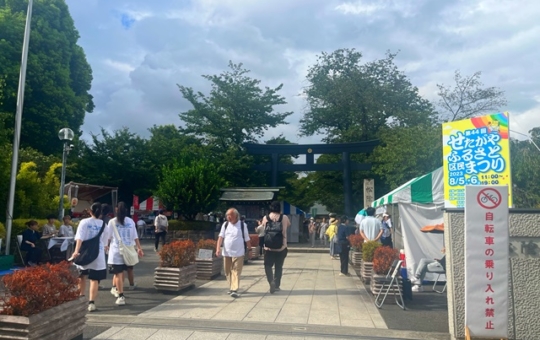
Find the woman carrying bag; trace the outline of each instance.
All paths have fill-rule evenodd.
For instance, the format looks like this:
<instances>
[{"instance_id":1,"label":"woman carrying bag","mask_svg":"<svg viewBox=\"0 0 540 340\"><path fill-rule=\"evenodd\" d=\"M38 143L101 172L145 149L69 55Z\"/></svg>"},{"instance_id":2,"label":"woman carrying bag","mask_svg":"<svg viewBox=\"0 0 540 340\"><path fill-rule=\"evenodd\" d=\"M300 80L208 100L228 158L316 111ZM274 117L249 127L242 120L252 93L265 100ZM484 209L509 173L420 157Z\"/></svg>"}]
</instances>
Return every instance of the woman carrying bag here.
<instances>
[{"instance_id":1,"label":"woman carrying bag","mask_svg":"<svg viewBox=\"0 0 540 340\"><path fill-rule=\"evenodd\" d=\"M133 266L138 262L138 257L144 256L138 237L137 229L135 223L131 218L127 217L127 210L124 202L119 202L117 206L117 217L110 220L108 225L109 235L111 235L108 262L111 267L111 271L115 276L114 280L115 287L111 288L111 292L116 298L116 305L125 305L124 286L124 271L133 270Z\"/></svg>"}]
</instances>

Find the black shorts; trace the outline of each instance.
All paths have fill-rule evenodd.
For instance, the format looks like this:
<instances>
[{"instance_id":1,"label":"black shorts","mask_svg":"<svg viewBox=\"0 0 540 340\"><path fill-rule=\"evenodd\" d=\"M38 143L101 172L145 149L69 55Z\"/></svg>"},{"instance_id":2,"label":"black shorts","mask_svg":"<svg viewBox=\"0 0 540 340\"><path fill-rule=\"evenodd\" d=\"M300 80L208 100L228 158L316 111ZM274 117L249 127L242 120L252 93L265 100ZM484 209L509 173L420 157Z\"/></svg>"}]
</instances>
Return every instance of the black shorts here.
<instances>
[{"instance_id":1,"label":"black shorts","mask_svg":"<svg viewBox=\"0 0 540 340\"><path fill-rule=\"evenodd\" d=\"M112 274L116 274L124 272L122 271L126 271L129 269L133 269L133 266L128 266L124 264L118 264L120 265L115 264L111 264L113 265L110 265L110 270L108 271Z\"/></svg>"},{"instance_id":2,"label":"black shorts","mask_svg":"<svg viewBox=\"0 0 540 340\"><path fill-rule=\"evenodd\" d=\"M91 280L99 281L104 280L106 279L106 275L107 273L105 269L103 270L96 270L89 269L85 270L79 270L79 273L80 277L84 276L88 276L88 279Z\"/></svg>"}]
</instances>

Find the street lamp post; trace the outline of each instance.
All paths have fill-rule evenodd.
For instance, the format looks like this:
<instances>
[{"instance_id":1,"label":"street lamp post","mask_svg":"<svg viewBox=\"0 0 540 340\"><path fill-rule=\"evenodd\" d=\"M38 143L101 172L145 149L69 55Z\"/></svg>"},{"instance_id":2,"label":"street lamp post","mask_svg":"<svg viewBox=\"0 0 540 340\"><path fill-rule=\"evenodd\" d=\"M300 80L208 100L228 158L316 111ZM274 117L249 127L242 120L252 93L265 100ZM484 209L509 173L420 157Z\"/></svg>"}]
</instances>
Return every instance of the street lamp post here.
<instances>
[{"instance_id":1,"label":"street lamp post","mask_svg":"<svg viewBox=\"0 0 540 340\"><path fill-rule=\"evenodd\" d=\"M64 142L63 145L62 168L61 174L61 178L59 192L59 210L58 217L59 221L63 220L64 214L64 194L65 176L67 157L73 146L74 145L68 144L74 139L74 132L68 128L64 128L59 131L58 136L60 140Z\"/></svg>"}]
</instances>

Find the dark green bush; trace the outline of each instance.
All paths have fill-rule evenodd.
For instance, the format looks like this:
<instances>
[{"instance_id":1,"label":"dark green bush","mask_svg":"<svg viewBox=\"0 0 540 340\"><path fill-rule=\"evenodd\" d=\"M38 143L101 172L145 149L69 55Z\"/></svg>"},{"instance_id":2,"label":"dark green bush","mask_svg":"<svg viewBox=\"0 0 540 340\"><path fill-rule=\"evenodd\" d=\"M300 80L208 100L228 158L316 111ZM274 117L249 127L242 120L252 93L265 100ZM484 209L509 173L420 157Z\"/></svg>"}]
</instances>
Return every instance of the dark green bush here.
<instances>
[{"instance_id":1,"label":"dark green bush","mask_svg":"<svg viewBox=\"0 0 540 340\"><path fill-rule=\"evenodd\" d=\"M169 220L169 231L184 231L188 230L201 231L211 231L215 230L215 222L201 221L194 221L174 220Z\"/></svg>"}]
</instances>

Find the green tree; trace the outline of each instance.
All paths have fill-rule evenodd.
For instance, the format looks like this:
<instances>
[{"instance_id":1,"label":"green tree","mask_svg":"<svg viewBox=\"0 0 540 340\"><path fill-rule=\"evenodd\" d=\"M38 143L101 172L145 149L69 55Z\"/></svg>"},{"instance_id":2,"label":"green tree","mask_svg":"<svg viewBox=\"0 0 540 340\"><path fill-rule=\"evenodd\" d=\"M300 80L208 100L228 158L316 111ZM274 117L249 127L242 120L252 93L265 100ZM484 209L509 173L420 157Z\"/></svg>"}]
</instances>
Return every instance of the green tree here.
<instances>
[{"instance_id":1,"label":"green tree","mask_svg":"<svg viewBox=\"0 0 540 340\"><path fill-rule=\"evenodd\" d=\"M497 112L507 104L503 90L495 87L487 87L486 89L480 79L482 72L476 72L472 75L463 77L457 69L454 76L455 86L452 88L443 84L437 84L439 100L438 105L440 109L440 120L445 122L470 118L482 114Z\"/></svg>"},{"instance_id":2,"label":"green tree","mask_svg":"<svg viewBox=\"0 0 540 340\"><path fill-rule=\"evenodd\" d=\"M387 53L386 58L362 64L362 54L352 49L340 49L330 54L324 52L319 56L315 65L309 68L307 78L308 85L304 92L309 108L300 122L301 135L308 136L318 133L326 136L322 139L327 142L353 142L377 139L379 130L388 126L412 126L434 121L435 113L430 102L419 96L417 88L412 85L405 74L398 69L394 62L396 54Z\"/></svg>"},{"instance_id":3,"label":"green tree","mask_svg":"<svg viewBox=\"0 0 540 340\"><path fill-rule=\"evenodd\" d=\"M83 50L77 43L79 36L64 0L36 0L34 4L28 61L24 109L21 133L22 145L31 147L46 154L57 154L62 150L57 145L57 132L64 127L69 127L80 134L79 129L83 123L86 112L91 112L94 106L92 97L89 93L92 79L92 73ZM6 88L4 101L0 105L0 111L10 113L8 126L12 126L16 109L16 99L27 4L26 0L0 0L0 74L6 77Z\"/></svg>"},{"instance_id":4,"label":"green tree","mask_svg":"<svg viewBox=\"0 0 540 340\"><path fill-rule=\"evenodd\" d=\"M73 161L75 164L71 167L69 179L91 184L118 187L119 200L130 204L133 194L144 196L149 196L157 186L158 178L149 176L162 166L158 164L154 164L148 160L147 147L147 140L143 139L134 133L130 132L127 127L113 132L112 134L103 129L101 131L101 136L93 135L91 143L80 141L76 149L79 153Z\"/></svg>"},{"instance_id":5,"label":"green tree","mask_svg":"<svg viewBox=\"0 0 540 340\"><path fill-rule=\"evenodd\" d=\"M17 178L14 216L17 218L27 217L32 218L42 218L49 214L56 212L58 208L59 198L58 193L60 180L56 174L61 167L61 163L56 163L52 164L44 176L38 172L36 164L32 162L22 162Z\"/></svg>"},{"instance_id":6,"label":"green tree","mask_svg":"<svg viewBox=\"0 0 540 340\"><path fill-rule=\"evenodd\" d=\"M161 173L161 166L171 164L179 157L185 158L190 157L194 159L200 157L205 151L200 141L193 136L189 136L184 133L174 125L164 125L160 126L154 126L149 129L151 135L147 143L147 150L149 161L156 165L152 170L155 170L153 175L157 178Z\"/></svg>"},{"instance_id":7,"label":"green tree","mask_svg":"<svg viewBox=\"0 0 540 340\"><path fill-rule=\"evenodd\" d=\"M219 75L203 75L204 78L211 82L211 90L208 96L200 92L196 92L191 88L179 85L180 91L185 99L189 101L194 108L186 112L180 113L180 118L185 124L185 133L199 137L207 144L216 146L223 150L227 150L230 146L238 148L245 142L253 142L263 135L265 130L286 123L284 119L293 112L277 113L274 107L286 103L284 97L277 93L282 89L282 84L273 89L267 87L263 90L260 86L261 81L247 76L250 71L242 68L242 64L234 64L230 61L229 65L230 71L226 71Z\"/></svg>"},{"instance_id":8,"label":"green tree","mask_svg":"<svg viewBox=\"0 0 540 340\"><path fill-rule=\"evenodd\" d=\"M540 127L535 127L530 132L531 140L520 141L515 139L511 139L510 144L511 150L510 154L511 158L513 192L513 203L516 208L540 208L540 174L538 170L540 167Z\"/></svg>"},{"instance_id":9,"label":"green tree","mask_svg":"<svg viewBox=\"0 0 540 340\"><path fill-rule=\"evenodd\" d=\"M373 154L374 168L374 172L381 177L391 190L413 178L428 173L442 166L442 134L441 125L419 125L417 126L392 128L383 130L380 135L381 145L375 149Z\"/></svg>"},{"instance_id":10,"label":"green tree","mask_svg":"<svg viewBox=\"0 0 540 340\"><path fill-rule=\"evenodd\" d=\"M219 174L216 166L212 163L204 159L195 160L190 163L180 159L171 165L163 167L162 173L158 187L157 194L167 207L182 214L187 220L193 220L199 212L209 212L215 208L219 201L220 193L220 189L224 183L223 179Z\"/></svg>"}]
</instances>

